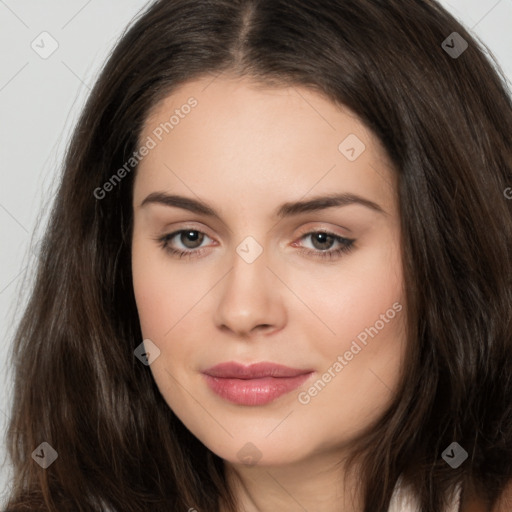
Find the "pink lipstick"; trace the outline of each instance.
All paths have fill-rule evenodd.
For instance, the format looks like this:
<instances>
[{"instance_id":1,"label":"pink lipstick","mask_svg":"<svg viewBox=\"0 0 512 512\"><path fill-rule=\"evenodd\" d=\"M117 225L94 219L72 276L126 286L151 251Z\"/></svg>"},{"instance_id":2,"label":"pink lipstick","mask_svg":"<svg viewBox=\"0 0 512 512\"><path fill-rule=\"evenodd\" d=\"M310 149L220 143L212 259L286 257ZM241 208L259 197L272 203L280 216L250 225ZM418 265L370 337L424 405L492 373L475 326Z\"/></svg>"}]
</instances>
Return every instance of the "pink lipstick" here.
<instances>
[{"instance_id":1,"label":"pink lipstick","mask_svg":"<svg viewBox=\"0 0 512 512\"><path fill-rule=\"evenodd\" d=\"M298 369L268 362L257 363L247 366L234 362L226 362L214 366L204 371L203 374L210 389L223 398L238 405L264 405L297 388L309 378L314 371L310 369Z\"/></svg>"}]
</instances>

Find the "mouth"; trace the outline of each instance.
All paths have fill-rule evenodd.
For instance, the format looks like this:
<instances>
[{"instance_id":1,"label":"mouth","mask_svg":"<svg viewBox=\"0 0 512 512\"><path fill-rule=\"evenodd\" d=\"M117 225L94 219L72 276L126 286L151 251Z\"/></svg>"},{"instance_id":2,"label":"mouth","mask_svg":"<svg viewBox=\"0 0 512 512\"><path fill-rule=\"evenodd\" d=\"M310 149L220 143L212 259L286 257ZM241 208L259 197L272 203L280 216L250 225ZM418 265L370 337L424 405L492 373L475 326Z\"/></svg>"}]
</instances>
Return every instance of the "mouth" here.
<instances>
[{"instance_id":1,"label":"mouth","mask_svg":"<svg viewBox=\"0 0 512 512\"><path fill-rule=\"evenodd\" d=\"M232 403L251 406L262 405L272 402L279 397L292 391L301 385L315 372L311 369L298 369L272 363L264 362L245 366L235 362L228 362L211 367L203 372L207 384L211 390L224 399Z\"/></svg>"}]
</instances>

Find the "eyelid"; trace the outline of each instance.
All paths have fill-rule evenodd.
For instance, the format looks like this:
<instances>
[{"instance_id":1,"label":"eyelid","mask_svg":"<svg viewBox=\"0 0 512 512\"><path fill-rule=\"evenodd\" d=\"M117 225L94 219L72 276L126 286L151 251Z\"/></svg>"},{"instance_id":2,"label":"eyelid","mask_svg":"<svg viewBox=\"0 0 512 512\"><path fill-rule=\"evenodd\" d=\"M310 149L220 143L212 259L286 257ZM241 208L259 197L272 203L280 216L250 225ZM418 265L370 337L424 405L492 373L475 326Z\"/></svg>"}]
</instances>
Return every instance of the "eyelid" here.
<instances>
[{"instance_id":1,"label":"eyelid","mask_svg":"<svg viewBox=\"0 0 512 512\"><path fill-rule=\"evenodd\" d=\"M310 226L305 228L301 228L298 237L302 237L309 234L316 233L320 232L330 234L342 238L346 239L350 239L348 236L337 232L335 228L329 228L324 226ZM347 228L342 228L350 232L352 231Z\"/></svg>"},{"instance_id":2,"label":"eyelid","mask_svg":"<svg viewBox=\"0 0 512 512\"><path fill-rule=\"evenodd\" d=\"M173 224L168 224L164 226L161 230L161 236L170 235L175 235L180 232L189 230L192 231L196 231L202 233L206 235L212 239L216 238L209 234L209 229L203 224L198 225L186 224L183 225L178 223L171 223Z\"/></svg>"}]
</instances>

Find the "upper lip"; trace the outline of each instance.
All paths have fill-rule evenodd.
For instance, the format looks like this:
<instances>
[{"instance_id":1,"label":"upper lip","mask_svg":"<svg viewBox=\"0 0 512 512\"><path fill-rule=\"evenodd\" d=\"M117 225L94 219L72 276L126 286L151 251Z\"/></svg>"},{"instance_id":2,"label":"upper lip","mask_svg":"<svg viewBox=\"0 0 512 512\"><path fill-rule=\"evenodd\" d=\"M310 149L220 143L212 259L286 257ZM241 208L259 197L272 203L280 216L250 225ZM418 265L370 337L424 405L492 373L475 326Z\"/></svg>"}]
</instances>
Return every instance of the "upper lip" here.
<instances>
[{"instance_id":1,"label":"upper lip","mask_svg":"<svg viewBox=\"0 0 512 512\"><path fill-rule=\"evenodd\" d=\"M261 362L252 364L247 366L236 362L224 362L207 369L203 373L213 377L226 378L251 379L269 377L293 377L313 372L313 370L308 369L301 369L293 368L270 362Z\"/></svg>"}]
</instances>

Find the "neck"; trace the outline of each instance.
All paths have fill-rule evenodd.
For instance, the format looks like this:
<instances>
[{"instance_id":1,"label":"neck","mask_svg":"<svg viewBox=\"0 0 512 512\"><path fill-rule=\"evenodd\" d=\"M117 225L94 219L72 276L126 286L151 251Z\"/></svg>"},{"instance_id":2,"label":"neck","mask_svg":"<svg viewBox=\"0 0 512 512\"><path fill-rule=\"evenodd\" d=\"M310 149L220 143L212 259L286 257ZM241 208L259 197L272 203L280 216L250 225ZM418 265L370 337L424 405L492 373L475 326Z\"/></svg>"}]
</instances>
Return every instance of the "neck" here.
<instances>
[{"instance_id":1,"label":"neck","mask_svg":"<svg viewBox=\"0 0 512 512\"><path fill-rule=\"evenodd\" d=\"M317 512L362 512L361 500L357 493L357 483L355 477L346 475L339 454L319 457L312 457L306 461L292 463L285 466L246 466L225 461L226 475L228 484L236 497L238 505L237 512L264 512L310 510Z\"/></svg>"}]
</instances>

